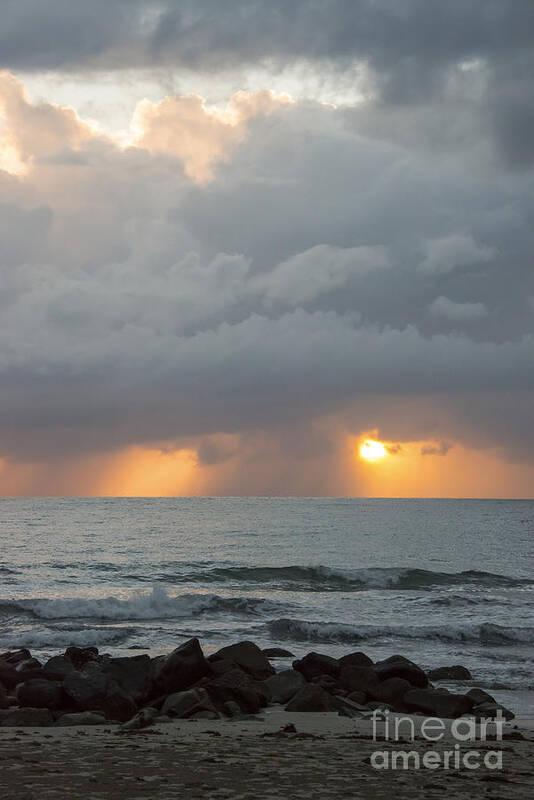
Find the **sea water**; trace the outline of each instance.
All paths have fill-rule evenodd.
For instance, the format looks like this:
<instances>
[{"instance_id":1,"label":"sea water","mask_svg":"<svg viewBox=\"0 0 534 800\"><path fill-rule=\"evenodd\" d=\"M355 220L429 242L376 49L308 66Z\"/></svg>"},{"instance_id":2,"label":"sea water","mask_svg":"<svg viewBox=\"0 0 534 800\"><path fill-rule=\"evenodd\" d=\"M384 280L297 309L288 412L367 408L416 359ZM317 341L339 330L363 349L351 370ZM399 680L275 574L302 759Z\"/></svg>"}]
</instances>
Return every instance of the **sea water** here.
<instances>
[{"instance_id":1,"label":"sea water","mask_svg":"<svg viewBox=\"0 0 534 800\"><path fill-rule=\"evenodd\" d=\"M376 660L399 652L426 668L462 663L472 671L474 685L485 688L524 717L534 714L534 501L422 500L276 498L78 499L16 499L0 499L0 651L25 646L38 658L56 654L69 645L97 645L101 652L128 655L145 652L153 655L169 651L188 638L198 635L206 652L237 640L250 639L262 646L280 645L299 656L313 649L337 656L360 649Z\"/></svg>"}]
</instances>

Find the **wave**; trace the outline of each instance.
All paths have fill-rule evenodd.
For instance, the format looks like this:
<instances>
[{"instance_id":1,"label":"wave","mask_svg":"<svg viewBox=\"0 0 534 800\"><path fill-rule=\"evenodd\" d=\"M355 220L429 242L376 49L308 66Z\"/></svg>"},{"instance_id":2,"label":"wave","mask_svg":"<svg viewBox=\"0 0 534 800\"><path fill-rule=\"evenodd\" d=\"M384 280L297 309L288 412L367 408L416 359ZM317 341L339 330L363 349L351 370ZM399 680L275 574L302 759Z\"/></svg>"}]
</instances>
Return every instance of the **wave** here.
<instances>
[{"instance_id":1,"label":"wave","mask_svg":"<svg viewBox=\"0 0 534 800\"><path fill-rule=\"evenodd\" d=\"M324 566L295 566L266 567L239 566L215 567L207 570L189 571L166 576L168 580L192 580L210 582L220 582L268 583L274 586L287 587L321 591L334 590L348 591L353 590L363 590L371 588L404 590L417 589L431 589L435 587L470 585L485 587L498 587L534 585L533 581L483 571L469 570L451 573L420 569L396 567L384 568L377 567L354 569L331 568Z\"/></svg>"},{"instance_id":2,"label":"wave","mask_svg":"<svg viewBox=\"0 0 534 800\"><path fill-rule=\"evenodd\" d=\"M15 629L7 633L2 633L1 640L1 648L10 649L14 647L40 650L47 649L63 649L69 646L116 646L122 644L131 636L136 633L136 629L124 627L116 628L109 627L103 628L91 627L73 630L52 627L38 630L25 630Z\"/></svg>"},{"instance_id":3,"label":"wave","mask_svg":"<svg viewBox=\"0 0 534 800\"><path fill-rule=\"evenodd\" d=\"M382 639L414 639L476 643L487 645L523 644L534 643L534 627L511 627L488 623L458 626L450 625L422 626L388 626L354 625L330 622L315 622L286 618L281 618L268 621L267 625L273 638L278 639L324 643L344 643L349 644Z\"/></svg>"},{"instance_id":4,"label":"wave","mask_svg":"<svg viewBox=\"0 0 534 800\"><path fill-rule=\"evenodd\" d=\"M12 569L2 565L0 565L0 574L5 575L15 575L20 574L20 571Z\"/></svg>"},{"instance_id":5,"label":"wave","mask_svg":"<svg viewBox=\"0 0 534 800\"><path fill-rule=\"evenodd\" d=\"M44 598L12 600L0 604L0 612L8 613L21 612L42 619L58 619L88 618L102 620L139 620L181 618L186 618L207 613L224 613L248 616L258 616L271 613L278 613L289 608L288 604L277 603L263 598L249 597L224 597L214 594L186 594L175 596L168 595L164 588L155 586L150 594L138 594L130 598L122 599L112 596L101 598Z\"/></svg>"}]
</instances>

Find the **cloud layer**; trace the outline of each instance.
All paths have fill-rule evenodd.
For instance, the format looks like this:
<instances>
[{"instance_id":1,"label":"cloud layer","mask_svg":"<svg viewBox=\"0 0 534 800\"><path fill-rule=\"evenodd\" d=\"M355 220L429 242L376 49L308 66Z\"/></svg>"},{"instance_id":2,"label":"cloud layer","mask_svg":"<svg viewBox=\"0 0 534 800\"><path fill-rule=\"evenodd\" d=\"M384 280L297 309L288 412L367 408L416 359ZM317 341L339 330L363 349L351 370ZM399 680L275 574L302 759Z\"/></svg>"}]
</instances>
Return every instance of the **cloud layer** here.
<instances>
[{"instance_id":1,"label":"cloud layer","mask_svg":"<svg viewBox=\"0 0 534 800\"><path fill-rule=\"evenodd\" d=\"M520 76L532 57L532 3L407 3L307 3L94 3L85 12L60 1L49 3L46 22L39 4L21 1L9 8L0 38L0 63L12 70L75 68L81 72L174 63L200 70L231 69L262 61L282 64L304 59L312 69L363 75L363 100L354 106L336 106L263 91L235 93L224 107L210 107L198 94L170 95L159 101L141 100L134 110L128 139L95 128L70 108L31 100L11 70L0 74L1 145L0 204L0 456L32 461L134 446L194 447L202 464L218 464L232 458L243 442L276 441L294 451L297 430L304 461L347 434L376 429L390 441L431 441L424 453L447 455L450 443L497 448L509 460L531 462L534 442L530 417L534 395L534 280L531 225L533 202L531 91Z\"/></svg>"}]
</instances>

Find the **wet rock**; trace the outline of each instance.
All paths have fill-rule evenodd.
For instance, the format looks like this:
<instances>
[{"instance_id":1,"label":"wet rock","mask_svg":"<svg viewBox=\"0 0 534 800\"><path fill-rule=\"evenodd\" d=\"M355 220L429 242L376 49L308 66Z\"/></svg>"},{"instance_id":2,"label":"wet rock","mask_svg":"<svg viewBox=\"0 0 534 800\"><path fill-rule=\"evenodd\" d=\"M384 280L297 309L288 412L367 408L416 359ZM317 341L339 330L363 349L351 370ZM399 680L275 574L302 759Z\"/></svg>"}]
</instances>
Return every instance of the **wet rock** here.
<instances>
[{"instance_id":1,"label":"wet rock","mask_svg":"<svg viewBox=\"0 0 534 800\"><path fill-rule=\"evenodd\" d=\"M300 688L305 685L305 679L301 673L293 669L288 669L275 674L266 679L263 683L267 688L270 694L272 703L286 704L295 695Z\"/></svg>"},{"instance_id":2,"label":"wet rock","mask_svg":"<svg viewBox=\"0 0 534 800\"><path fill-rule=\"evenodd\" d=\"M9 707L10 703L9 703L7 691L5 687L0 682L0 709L5 709Z\"/></svg>"},{"instance_id":3,"label":"wet rock","mask_svg":"<svg viewBox=\"0 0 534 800\"><path fill-rule=\"evenodd\" d=\"M379 662L374 665L374 671L381 681L389 678L396 677L405 679L413 686L420 688L425 688L428 684L428 678L424 671L414 663L402 656L398 655L394 655L389 658Z\"/></svg>"},{"instance_id":4,"label":"wet rock","mask_svg":"<svg viewBox=\"0 0 534 800\"><path fill-rule=\"evenodd\" d=\"M488 701L474 706L472 713L477 720L486 719L496 719L499 711L501 715L505 720L511 720L515 718L515 714L507 708L496 702L490 702Z\"/></svg>"},{"instance_id":5,"label":"wet rock","mask_svg":"<svg viewBox=\"0 0 534 800\"><path fill-rule=\"evenodd\" d=\"M222 709L225 715L234 718L242 716L242 712L240 706L234 701L230 700L223 703L223 707Z\"/></svg>"},{"instance_id":6,"label":"wet rock","mask_svg":"<svg viewBox=\"0 0 534 800\"><path fill-rule=\"evenodd\" d=\"M496 703L495 698L491 695L483 690L478 688L472 688L467 692L467 696L473 700L474 705L479 705L483 703Z\"/></svg>"},{"instance_id":7,"label":"wet rock","mask_svg":"<svg viewBox=\"0 0 534 800\"><path fill-rule=\"evenodd\" d=\"M172 694L166 699L161 712L171 717L188 718L201 712L207 711L215 714L217 716L209 718L218 718L219 715L206 689L202 688L198 688Z\"/></svg>"},{"instance_id":8,"label":"wet rock","mask_svg":"<svg viewBox=\"0 0 534 800\"><path fill-rule=\"evenodd\" d=\"M54 722L54 718L51 711L47 709L25 708L19 708L0 712L0 726L5 727L46 727L51 726Z\"/></svg>"},{"instance_id":9,"label":"wet rock","mask_svg":"<svg viewBox=\"0 0 534 800\"><path fill-rule=\"evenodd\" d=\"M321 687L313 684L307 684L300 689L286 706L285 710L288 712L323 712L332 710L332 706L331 699L327 692Z\"/></svg>"},{"instance_id":10,"label":"wet rock","mask_svg":"<svg viewBox=\"0 0 534 800\"><path fill-rule=\"evenodd\" d=\"M403 695L403 703L408 710L419 711L432 716L453 719L471 711L474 704L472 698L465 695L460 695L449 693L440 692L433 689L411 689Z\"/></svg>"},{"instance_id":11,"label":"wet rock","mask_svg":"<svg viewBox=\"0 0 534 800\"><path fill-rule=\"evenodd\" d=\"M60 676L64 677L74 671L75 668L70 658L63 655L59 655L51 658L44 664L43 671L46 673L52 673L56 676Z\"/></svg>"},{"instance_id":12,"label":"wet rock","mask_svg":"<svg viewBox=\"0 0 534 800\"><path fill-rule=\"evenodd\" d=\"M359 704L365 705L367 697L366 693L362 691L356 691L351 692L347 695L347 699Z\"/></svg>"},{"instance_id":13,"label":"wet rock","mask_svg":"<svg viewBox=\"0 0 534 800\"><path fill-rule=\"evenodd\" d=\"M445 666L431 670L427 673L427 677L431 680L453 680L455 681L468 680L472 679L472 675L466 667L459 665L454 665L452 666Z\"/></svg>"},{"instance_id":14,"label":"wet rock","mask_svg":"<svg viewBox=\"0 0 534 800\"><path fill-rule=\"evenodd\" d=\"M133 699L135 703L140 704L149 693L150 684L151 660L148 655L139 655L131 657L121 657L105 659L102 663L101 668L102 672L107 675L113 680Z\"/></svg>"},{"instance_id":15,"label":"wet rock","mask_svg":"<svg viewBox=\"0 0 534 800\"><path fill-rule=\"evenodd\" d=\"M152 725L159 716L159 712L157 709L150 707L146 707L133 716L130 720L122 724L120 730L132 730L141 729Z\"/></svg>"},{"instance_id":16,"label":"wet rock","mask_svg":"<svg viewBox=\"0 0 534 800\"><path fill-rule=\"evenodd\" d=\"M348 665L357 666L373 666L373 662L367 655L362 652L353 652L355 653L348 654L344 656L339 659L339 665L340 669L344 666Z\"/></svg>"},{"instance_id":17,"label":"wet rock","mask_svg":"<svg viewBox=\"0 0 534 800\"><path fill-rule=\"evenodd\" d=\"M262 651L266 657L270 659L285 658L294 658L294 654L289 651L282 648L276 647L270 648L264 648Z\"/></svg>"},{"instance_id":18,"label":"wet rock","mask_svg":"<svg viewBox=\"0 0 534 800\"><path fill-rule=\"evenodd\" d=\"M206 683L205 687L216 707L221 709L226 701L236 701L243 713L256 714L269 703L271 696L269 688L262 682L257 682L249 675L236 666L234 669L217 678Z\"/></svg>"},{"instance_id":19,"label":"wet rock","mask_svg":"<svg viewBox=\"0 0 534 800\"><path fill-rule=\"evenodd\" d=\"M331 698L331 704L333 709L338 711L339 715L354 718L361 718L363 713L368 711L368 707L344 697L335 696Z\"/></svg>"},{"instance_id":20,"label":"wet rock","mask_svg":"<svg viewBox=\"0 0 534 800\"><path fill-rule=\"evenodd\" d=\"M209 662L213 662L223 659L231 660L247 673L257 680L263 680L276 672L271 665L267 657L257 645L249 641L243 641L236 644L225 647L209 657Z\"/></svg>"},{"instance_id":21,"label":"wet rock","mask_svg":"<svg viewBox=\"0 0 534 800\"><path fill-rule=\"evenodd\" d=\"M86 672L80 672L76 671L66 676L62 686L64 690L80 710L102 712L109 718L121 721L129 720L137 710L132 698L114 681L106 675L96 670Z\"/></svg>"},{"instance_id":22,"label":"wet rock","mask_svg":"<svg viewBox=\"0 0 534 800\"><path fill-rule=\"evenodd\" d=\"M80 726L86 726L108 724L108 721L104 715L91 712L85 711L83 712L77 712L61 714L55 721L55 727Z\"/></svg>"},{"instance_id":23,"label":"wet rock","mask_svg":"<svg viewBox=\"0 0 534 800\"><path fill-rule=\"evenodd\" d=\"M210 665L205 658L197 638L193 638L181 645L167 656L152 660L151 677L152 691L155 696L159 694L169 694L187 689L202 678L212 674Z\"/></svg>"},{"instance_id":24,"label":"wet rock","mask_svg":"<svg viewBox=\"0 0 534 800\"><path fill-rule=\"evenodd\" d=\"M76 669L80 669L85 666L89 662L94 661L98 658L99 652L97 647L89 646L91 647L80 647L72 646L67 648L64 655L69 658Z\"/></svg>"},{"instance_id":25,"label":"wet rock","mask_svg":"<svg viewBox=\"0 0 534 800\"><path fill-rule=\"evenodd\" d=\"M17 650L4 652L5 653L0 654L0 661L15 667L19 664L32 658L31 653L28 649L22 648Z\"/></svg>"},{"instance_id":26,"label":"wet rock","mask_svg":"<svg viewBox=\"0 0 534 800\"><path fill-rule=\"evenodd\" d=\"M330 656L314 652L311 652L302 658L293 662L293 668L301 673L307 681L311 681L315 677L325 674L336 678L339 674L340 669L338 660Z\"/></svg>"},{"instance_id":27,"label":"wet rock","mask_svg":"<svg viewBox=\"0 0 534 800\"><path fill-rule=\"evenodd\" d=\"M380 681L373 668L366 666L358 666L347 664L342 667L339 674L339 684L350 693L356 691L362 692L370 696L380 692Z\"/></svg>"},{"instance_id":28,"label":"wet rock","mask_svg":"<svg viewBox=\"0 0 534 800\"><path fill-rule=\"evenodd\" d=\"M41 669L42 665L40 661L33 657L24 660L17 663L15 667L16 671L22 673Z\"/></svg>"},{"instance_id":29,"label":"wet rock","mask_svg":"<svg viewBox=\"0 0 534 800\"><path fill-rule=\"evenodd\" d=\"M69 699L62 688L61 683L53 681L38 679L33 679L17 685L15 694L18 704L23 707L40 708L44 708L53 710L63 708Z\"/></svg>"},{"instance_id":30,"label":"wet rock","mask_svg":"<svg viewBox=\"0 0 534 800\"><path fill-rule=\"evenodd\" d=\"M4 660L0 660L0 681L4 687L8 690L14 689L21 679L19 674L13 665Z\"/></svg>"},{"instance_id":31,"label":"wet rock","mask_svg":"<svg viewBox=\"0 0 534 800\"><path fill-rule=\"evenodd\" d=\"M216 677L220 676L236 668L237 664L229 659L221 659L221 660L209 662L213 675Z\"/></svg>"},{"instance_id":32,"label":"wet rock","mask_svg":"<svg viewBox=\"0 0 534 800\"><path fill-rule=\"evenodd\" d=\"M371 699L394 705L398 704L406 693L413 688L411 684L403 678L393 677L380 682L376 685L369 687L367 692Z\"/></svg>"}]
</instances>

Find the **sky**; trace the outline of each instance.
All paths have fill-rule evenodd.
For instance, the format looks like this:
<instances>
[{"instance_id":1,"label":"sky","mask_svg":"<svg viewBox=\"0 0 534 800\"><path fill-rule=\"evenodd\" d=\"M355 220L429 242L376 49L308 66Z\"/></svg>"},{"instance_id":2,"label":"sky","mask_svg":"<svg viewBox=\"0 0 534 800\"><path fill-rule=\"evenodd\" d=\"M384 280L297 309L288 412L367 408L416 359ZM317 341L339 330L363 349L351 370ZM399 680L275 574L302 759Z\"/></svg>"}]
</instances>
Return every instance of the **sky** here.
<instances>
[{"instance_id":1,"label":"sky","mask_svg":"<svg viewBox=\"0 0 534 800\"><path fill-rule=\"evenodd\" d=\"M527 0L190 0L4 0L0 33L0 495L280 495L534 497L534 92L534 2ZM384 443L384 457L367 461L359 450L366 439Z\"/></svg>"}]
</instances>

